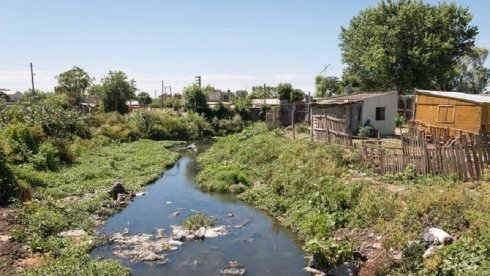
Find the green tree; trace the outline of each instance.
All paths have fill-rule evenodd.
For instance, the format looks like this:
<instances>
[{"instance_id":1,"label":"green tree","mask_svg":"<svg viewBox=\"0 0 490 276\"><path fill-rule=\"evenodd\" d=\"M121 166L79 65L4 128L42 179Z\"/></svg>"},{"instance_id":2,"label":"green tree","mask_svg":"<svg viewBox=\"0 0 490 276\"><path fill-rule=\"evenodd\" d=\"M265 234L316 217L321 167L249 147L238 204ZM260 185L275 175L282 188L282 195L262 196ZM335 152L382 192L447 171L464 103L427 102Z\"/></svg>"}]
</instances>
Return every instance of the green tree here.
<instances>
[{"instance_id":1,"label":"green tree","mask_svg":"<svg viewBox=\"0 0 490 276\"><path fill-rule=\"evenodd\" d=\"M484 48L480 48L474 47L471 52L466 55L456 69L458 74L455 80L455 90L469 93L476 94L484 92L488 84L490 77L490 69L485 67L484 64L487 58L489 53L488 49Z\"/></svg>"},{"instance_id":2,"label":"green tree","mask_svg":"<svg viewBox=\"0 0 490 276\"><path fill-rule=\"evenodd\" d=\"M152 103L152 99L148 93L146 92L140 92L137 97L137 99L140 105L148 105Z\"/></svg>"},{"instance_id":3,"label":"green tree","mask_svg":"<svg viewBox=\"0 0 490 276\"><path fill-rule=\"evenodd\" d=\"M250 119L250 114L251 100L248 96L248 91L244 90L240 90L236 91L234 96L230 99L234 107L234 111L239 114L242 118L247 120Z\"/></svg>"},{"instance_id":4,"label":"green tree","mask_svg":"<svg viewBox=\"0 0 490 276\"><path fill-rule=\"evenodd\" d=\"M208 85L203 88L202 87L202 92L207 95L208 93L217 92L222 92L222 91L210 85Z\"/></svg>"},{"instance_id":5,"label":"green tree","mask_svg":"<svg viewBox=\"0 0 490 276\"><path fill-rule=\"evenodd\" d=\"M103 93L101 97L102 101L103 110L106 112L112 112L114 111L123 114L128 112L126 101L130 100L135 98L135 93L136 89L134 80L128 80L127 76L124 72L120 71L109 71L108 75L102 79L102 91Z\"/></svg>"},{"instance_id":6,"label":"green tree","mask_svg":"<svg viewBox=\"0 0 490 276\"><path fill-rule=\"evenodd\" d=\"M470 26L472 16L467 8L460 7L453 3L441 3L434 5L415 0L382 1L376 6L362 11L356 16L351 19L349 27L342 28L340 36L343 61L347 65L343 78L359 81L361 88L365 90L386 90L395 88L400 92L412 92L415 87L446 90L450 89L455 76L455 69L463 56L469 52L473 46L478 30L476 26Z\"/></svg>"},{"instance_id":7,"label":"green tree","mask_svg":"<svg viewBox=\"0 0 490 276\"><path fill-rule=\"evenodd\" d=\"M304 99L304 92L298 89L294 89L290 83L280 83L276 88L280 100L287 100L290 102L295 102L300 101Z\"/></svg>"},{"instance_id":8,"label":"green tree","mask_svg":"<svg viewBox=\"0 0 490 276\"><path fill-rule=\"evenodd\" d=\"M250 94L250 98L253 99L276 98L277 96L276 89L275 87L267 86L266 86L264 90L264 86L254 86L253 88L252 86L252 91Z\"/></svg>"},{"instance_id":9,"label":"green tree","mask_svg":"<svg viewBox=\"0 0 490 276\"><path fill-rule=\"evenodd\" d=\"M7 101L9 99L8 95L4 92L0 90L0 101Z\"/></svg>"},{"instance_id":10,"label":"green tree","mask_svg":"<svg viewBox=\"0 0 490 276\"><path fill-rule=\"evenodd\" d=\"M94 84L89 87L88 92L89 95L102 95L104 91L103 88L102 84Z\"/></svg>"},{"instance_id":11,"label":"green tree","mask_svg":"<svg viewBox=\"0 0 490 276\"><path fill-rule=\"evenodd\" d=\"M209 110L207 103L207 99L205 94L202 89L198 85L194 84L195 85L189 86L184 88L183 93L182 103L185 108L191 111L196 112L200 114L208 114Z\"/></svg>"},{"instance_id":12,"label":"green tree","mask_svg":"<svg viewBox=\"0 0 490 276\"><path fill-rule=\"evenodd\" d=\"M315 92L317 97L324 97L339 93L340 89L340 83L339 78L334 76L330 76L324 77L320 75L315 76L315 85L316 90Z\"/></svg>"},{"instance_id":13,"label":"green tree","mask_svg":"<svg viewBox=\"0 0 490 276\"><path fill-rule=\"evenodd\" d=\"M67 94L70 104L75 105L79 105L81 102L85 93L92 83L93 79L84 70L76 66L71 69L62 73L55 78L59 81L57 87L55 91L59 93Z\"/></svg>"}]
</instances>

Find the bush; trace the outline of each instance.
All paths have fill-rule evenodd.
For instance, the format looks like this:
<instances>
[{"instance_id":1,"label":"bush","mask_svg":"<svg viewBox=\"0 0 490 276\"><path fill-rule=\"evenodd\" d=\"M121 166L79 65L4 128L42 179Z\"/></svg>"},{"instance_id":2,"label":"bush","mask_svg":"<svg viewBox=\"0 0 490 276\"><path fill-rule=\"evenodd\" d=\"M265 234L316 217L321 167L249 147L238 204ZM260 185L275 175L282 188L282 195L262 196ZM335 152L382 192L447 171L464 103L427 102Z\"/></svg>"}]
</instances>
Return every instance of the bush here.
<instances>
[{"instance_id":1,"label":"bush","mask_svg":"<svg viewBox=\"0 0 490 276\"><path fill-rule=\"evenodd\" d=\"M32 160L33 166L38 170L49 170L53 171L57 169L60 161L58 155L58 150L50 143L43 143L39 149L39 153L34 156Z\"/></svg>"},{"instance_id":2,"label":"bush","mask_svg":"<svg viewBox=\"0 0 490 276\"><path fill-rule=\"evenodd\" d=\"M6 205L10 199L16 195L16 188L17 188L15 179L13 174L6 164L6 161L3 152L2 148L0 146L0 206Z\"/></svg>"},{"instance_id":3,"label":"bush","mask_svg":"<svg viewBox=\"0 0 490 276\"><path fill-rule=\"evenodd\" d=\"M19 163L28 162L30 157L38 151L38 143L32 134L29 127L25 124L10 124L4 132L3 137L3 149L5 154L9 161L15 163Z\"/></svg>"}]
</instances>

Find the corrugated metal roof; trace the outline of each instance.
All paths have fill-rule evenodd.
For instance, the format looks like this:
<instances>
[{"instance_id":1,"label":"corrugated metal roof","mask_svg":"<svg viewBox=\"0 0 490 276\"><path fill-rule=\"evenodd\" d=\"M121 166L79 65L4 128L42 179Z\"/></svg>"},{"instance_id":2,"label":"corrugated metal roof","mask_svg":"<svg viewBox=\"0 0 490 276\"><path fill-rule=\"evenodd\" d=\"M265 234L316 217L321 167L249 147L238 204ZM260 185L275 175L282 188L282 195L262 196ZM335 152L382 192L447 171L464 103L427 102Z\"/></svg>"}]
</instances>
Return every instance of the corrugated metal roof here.
<instances>
[{"instance_id":1,"label":"corrugated metal roof","mask_svg":"<svg viewBox=\"0 0 490 276\"><path fill-rule=\"evenodd\" d=\"M389 92L376 92L372 93L357 93L345 95L331 97L324 100L313 103L313 105L317 105L336 104L347 104L351 103L360 102L368 98L380 96L384 95L387 93L391 93Z\"/></svg>"},{"instance_id":2,"label":"corrugated metal roof","mask_svg":"<svg viewBox=\"0 0 490 276\"><path fill-rule=\"evenodd\" d=\"M417 88L416 92L420 94L430 95L434 96L447 98L460 100L467 101L475 103L490 103L490 97L482 95L470 94L459 92L438 91L424 90L418 90Z\"/></svg>"}]
</instances>

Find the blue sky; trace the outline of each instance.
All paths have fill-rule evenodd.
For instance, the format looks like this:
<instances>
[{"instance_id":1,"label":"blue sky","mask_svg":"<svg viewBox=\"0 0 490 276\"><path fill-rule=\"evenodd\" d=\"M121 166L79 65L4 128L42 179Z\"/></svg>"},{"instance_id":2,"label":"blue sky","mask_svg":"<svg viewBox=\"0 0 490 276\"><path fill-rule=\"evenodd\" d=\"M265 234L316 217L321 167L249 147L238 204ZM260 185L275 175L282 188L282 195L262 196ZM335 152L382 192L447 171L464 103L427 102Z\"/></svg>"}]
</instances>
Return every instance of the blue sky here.
<instances>
[{"instance_id":1,"label":"blue sky","mask_svg":"<svg viewBox=\"0 0 490 276\"><path fill-rule=\"evenodd\" d=\"M265 83L272 85L282 82L291 82L295 87L314 92L314 77L326 65L330 64L326 74L340 76L344 66L341 62L341 54L338 45L341 26L348 26L349 20L363 9L377 4L378 0L320 0L296 1L249 0L245 1L215 0L144 1L110 0L61 1L55 0L0 0L0 87L23 91L30 87L29 62L33 62L36 74L36 88L51 91L56 84L55 75L78 65L98 80L110 70L122 70L136 80L138 88L150 92L160 88L162 79L176 91L193 82L196 75L202 75L203 84L210 84L221 89L242 89ZM459 0L458 4L469 7L474 16L472 24L478 25L480 33L477 37L477 46L490 48L490 21L488 17L490 1L481 0L477 1Z\"/></svg>"}]
</instances>

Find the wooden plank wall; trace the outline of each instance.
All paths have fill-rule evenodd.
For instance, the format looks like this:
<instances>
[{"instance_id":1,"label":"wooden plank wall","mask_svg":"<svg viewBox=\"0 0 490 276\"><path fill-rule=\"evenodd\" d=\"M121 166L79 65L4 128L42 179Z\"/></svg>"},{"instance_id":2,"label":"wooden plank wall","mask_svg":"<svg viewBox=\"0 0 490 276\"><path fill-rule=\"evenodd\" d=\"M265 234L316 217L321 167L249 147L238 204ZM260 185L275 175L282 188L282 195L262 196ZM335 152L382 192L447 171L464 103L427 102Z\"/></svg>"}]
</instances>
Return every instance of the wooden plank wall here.
<instances>
[{"instance_id":1,"label":"wooden plank wall","mask_svg":"<svg viewBox=\"0 0 490 276\"><path fill-rule=\"evenodd\" d=\"M348 147L352 147L352 137L349 130L347 120L337 118L332 116L324 115L313 115L313 138L318 141L325 141L328 143L336 144Z\"/></svg>"},{"instance_id":2,"label":"wooden plank wall","mask_svg":"<svg viewBox=\"0 0 490 276\"><path fill-rule=\"evenodd\" d=\"M279 110L273 110L271 109L266 111L266 123L269 129L274 129L281 126L282 125L281 120L281 111Z\"/></svg>"}]
</instances>

